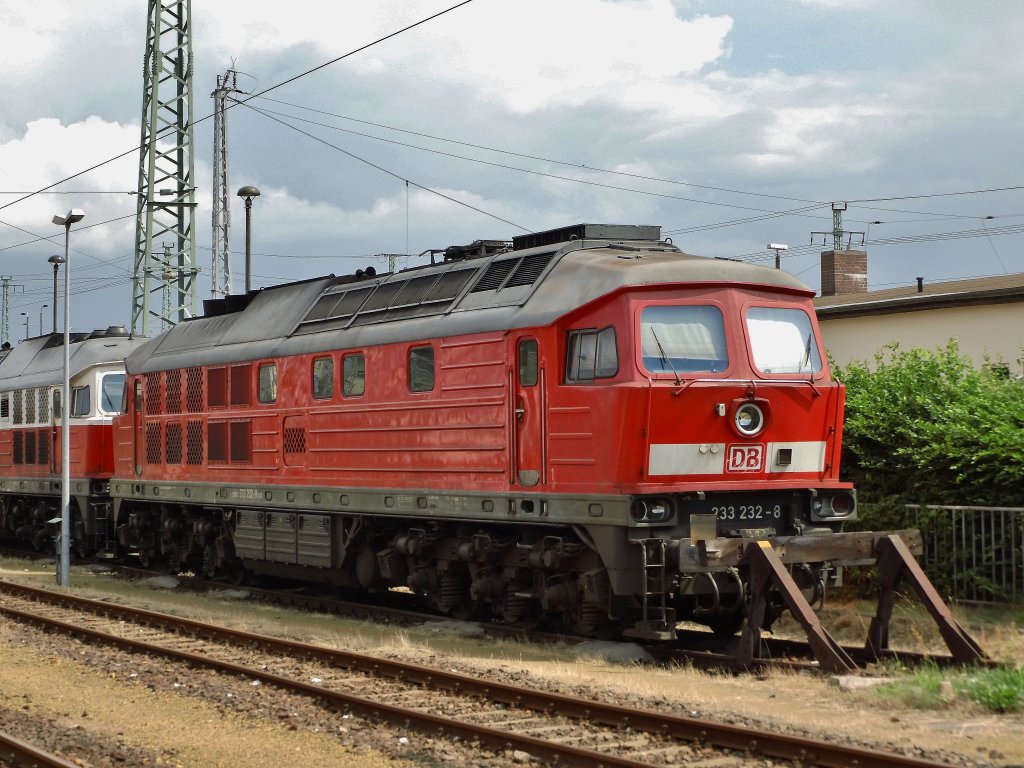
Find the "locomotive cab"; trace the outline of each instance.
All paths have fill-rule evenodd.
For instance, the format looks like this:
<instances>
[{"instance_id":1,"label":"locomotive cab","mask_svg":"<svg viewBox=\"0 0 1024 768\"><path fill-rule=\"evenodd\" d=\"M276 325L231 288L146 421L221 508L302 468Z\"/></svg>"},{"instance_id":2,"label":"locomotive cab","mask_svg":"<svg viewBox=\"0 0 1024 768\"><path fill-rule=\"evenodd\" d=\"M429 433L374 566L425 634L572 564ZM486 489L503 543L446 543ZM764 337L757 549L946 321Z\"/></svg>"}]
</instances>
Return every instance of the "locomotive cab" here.
<instances>
[{"instance_id":1,"label":"locomotive cab","mask_svg":"<svg viewBox=\"0 0 1024 768\"><path fill-rule=\"evenodd\" d=\"M644 602L634 633L658 635L658 621L643 599L653 575L670 598L662 602L662 626L672 625L669 605L678 618L692 618L725 632L737 628L745 613L747 569L741 554L747 541L776 541L807 600L821 602L828 587L838 583L841 561L861 560L863 551L835 549L836 539L813 539L818 536L835 537L856 514L856 492L838 478L844 387L829 375L809 290L768 270L751 270L725 283L708 272L709 263L653 246L643 253L590 252L591 269L655 268L674 263L677 277L648 285L640 280L559 320L560 347L553 356L563 371L549 398L547 482L559 487L628 494L627 539L603 554L613 594L633 595L632 609ZM595 546L611 548L598 534ZM678 279L696 271L695 279Z\"/></svg>"}]
</instances>

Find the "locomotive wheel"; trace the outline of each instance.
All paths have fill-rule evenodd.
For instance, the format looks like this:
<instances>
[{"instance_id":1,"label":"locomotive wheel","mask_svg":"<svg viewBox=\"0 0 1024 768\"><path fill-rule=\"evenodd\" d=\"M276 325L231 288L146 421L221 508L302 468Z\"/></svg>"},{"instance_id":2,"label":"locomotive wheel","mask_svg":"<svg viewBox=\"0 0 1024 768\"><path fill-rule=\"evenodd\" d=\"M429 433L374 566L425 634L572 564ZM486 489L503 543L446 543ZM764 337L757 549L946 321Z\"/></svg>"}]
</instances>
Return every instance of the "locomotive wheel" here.
<instances>
[{"instance_id":1,"label":"locomotive wheel","mask_svg":"<svg viewBox=\"0 0 1024 768\"><path fill-rule=\"evenodd\" d=\"M241 586L253 584L255 581L253 572L245 567L241 560L237 560L229 564L226 570L226 578L227 582L234 586Z\"/></svg>"}]
</instances>

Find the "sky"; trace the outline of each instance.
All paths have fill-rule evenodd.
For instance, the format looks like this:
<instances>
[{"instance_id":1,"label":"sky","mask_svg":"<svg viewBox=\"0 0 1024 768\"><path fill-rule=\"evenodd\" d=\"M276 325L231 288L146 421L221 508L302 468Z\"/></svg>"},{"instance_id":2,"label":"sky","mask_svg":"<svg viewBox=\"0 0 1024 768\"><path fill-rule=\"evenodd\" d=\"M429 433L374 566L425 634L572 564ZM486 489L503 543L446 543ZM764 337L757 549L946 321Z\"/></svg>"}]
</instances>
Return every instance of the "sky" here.
<instances>
[{"instance_id":1,"label":"sky","mask_svg":"<svg viewBox=\"0 0 1024 768\"><path fill-rule=\"evenodd\" d=\"M252 211L253 287L371 267L384 272L393 253L399 268L425 263L427 250L582 223L655 224L687 253L775 264L767 243L786 243L780 266L818 290L821 251L832 249L833 203L842 204L846 244L867 250L870 289L1024 271L1024 97L1024 4L1013 0L774 0L473 0L379 43L369 44L458 4L458 0L379 0L326 5L320 0L192 0L196 254L200 300L211 296L213 100L218 75L235 68L240 102L228 111L229 187L258 186ZM51 218L78 207L86 217L71 230L73 329L131 325L147 3L142 0L36 0L0 3L0 271L8 279L9 340L51 330L53 272L46 258L64 251L64 231ZM244 208L237 196L231 201L233 291L244 288Z\"/></svg>"}]
</instances>

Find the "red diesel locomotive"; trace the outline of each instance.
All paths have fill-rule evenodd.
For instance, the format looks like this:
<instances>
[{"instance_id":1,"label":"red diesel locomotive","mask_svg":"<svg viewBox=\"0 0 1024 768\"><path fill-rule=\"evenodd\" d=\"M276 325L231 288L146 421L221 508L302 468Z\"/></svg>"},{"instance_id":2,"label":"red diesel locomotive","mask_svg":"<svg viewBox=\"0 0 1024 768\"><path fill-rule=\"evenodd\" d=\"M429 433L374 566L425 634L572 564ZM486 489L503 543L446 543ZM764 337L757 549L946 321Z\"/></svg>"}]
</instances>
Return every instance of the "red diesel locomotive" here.
<instances>
[{"instance_id":1,"label":"red diesel locomotive","mask_svg":"<svg viewBox=\"0 0 1024 768\"><path fill-rule=\"evenodd\" d=\"M447 249L441 261L395 273L318 278L209 302L205 316L189 320L131 351L124 411L115 418L115 464L109 511L120 547L148 561L215 574L271 574L369 591L406 586L452 616L491 614L510 622L550 621L586 632L672 638L678 621L689 617L726 633L740 626L749 587L744 545L767 540L809 599L820 597L843 564L871 562L878 534L841 531L857 512L853 488L838 479L844 388L830 377L808 288L785 272L734 261L690 256L661 238L659 227L580 225L559 230Z\"/></svg>"}]
</instances>

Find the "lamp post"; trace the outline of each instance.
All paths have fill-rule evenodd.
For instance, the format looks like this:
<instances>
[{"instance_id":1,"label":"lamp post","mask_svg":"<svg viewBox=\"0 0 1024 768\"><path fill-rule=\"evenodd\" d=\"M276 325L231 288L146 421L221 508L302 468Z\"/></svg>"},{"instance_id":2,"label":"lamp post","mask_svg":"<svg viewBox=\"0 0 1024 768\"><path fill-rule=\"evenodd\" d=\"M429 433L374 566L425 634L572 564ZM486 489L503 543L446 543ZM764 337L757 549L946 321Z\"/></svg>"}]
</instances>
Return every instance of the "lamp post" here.
<instances>
[{"instance_id":1,"label":"lamp post","mask_svg":"<svg viewBox=\"0 0 1024 768\"><path fill-rule=\"evenodd\" d=\"M70 417L70 308L69 304L70 250L69 246L71 225L82 220L85 213L79 209L72 209L64 216L57 215L52 218L53 223L65 228L65 252L64 257L65 269L63 301L63 380L61 402L61 469L62 473L61 486L61 519L58 581L61 587L70 587Z\"/></svg>"},{"instance_id":2,"label":"lamp post","mask_svg":"<svg viewBox=\"0 0 1024 768\"><path fill-rule=\"evenodd\" d=\"M254 186L244 186L238 190L237 195L245 200L246 223L245 230L245 291L247 295L251 290L251 216L252 198L260 196L260 190Z\"/></svg>"},{"instance_id":3,"label":"lamp post","mask_svg":"<svg viewBox=\"0 0 1024 768\"><path fill-rule=\"evenodd\" d=\"M788 249L788 245L776 243L767 243L767 249L775 251L775 269L781 269L780 260L780 252Z\"/></svg>"},{"instance_id":4,"label":"lamp post","mask_svg":"<svg viewBox=\"0 0 1024 768\"><path fill-rule=\"evenodd\" d=\"M63 255L53 255L48 258L48 262L53 265L53 302L52 306L53 310L53 333L56 333L57 324L58 302L57 288L59 267L67 261Z\"/></svg>"},{"instance_id":5,"label":"lamp post","mask_svg":"<svg viewBox=\"0 0 1024 768\"><path fill-rule=\"evenodd\" d=\"M43 329L43 310L49 307L49 305L45 304L40 307L39 314L39 335L42 336L43 334L42 327Z\"/></svg>"},{"instance_id":6,"label":"lamp post","mask_svg":"<svg viewBox=\"0 0 1024 768\"><path fill-rule=\"evenodd\" d=\"M24 320L23 320L25 327L25 341L29 338L30 333L29 326L29 318L28 313L24 312L20 313Z\"/></svg>"}]
</instances>

